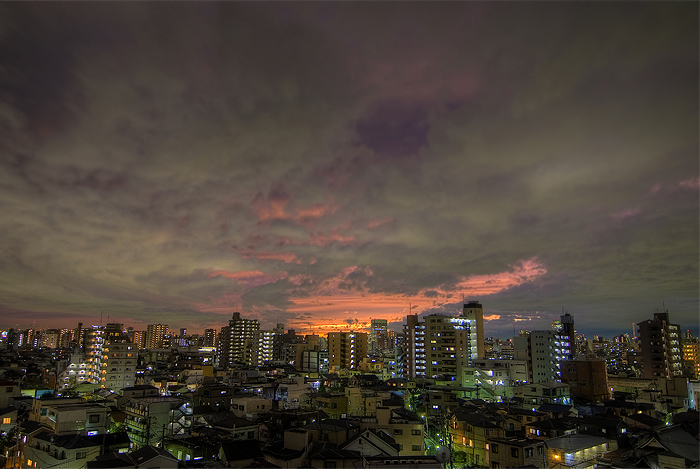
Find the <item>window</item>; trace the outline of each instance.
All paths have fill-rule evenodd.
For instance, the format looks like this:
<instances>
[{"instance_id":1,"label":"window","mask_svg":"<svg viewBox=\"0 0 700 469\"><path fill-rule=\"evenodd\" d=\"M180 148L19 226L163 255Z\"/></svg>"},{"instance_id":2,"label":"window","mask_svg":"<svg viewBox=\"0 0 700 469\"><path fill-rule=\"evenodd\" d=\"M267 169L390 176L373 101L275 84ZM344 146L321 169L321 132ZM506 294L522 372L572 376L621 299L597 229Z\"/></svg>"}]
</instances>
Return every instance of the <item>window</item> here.
<instances>
[{"instance_id":1,"label":"window","mask_svg":"<svg viewBox=\"0 0 700 469\"><path fill-rule=\"evenodd\" d=\"M86 455L86 452L84 451L78 451L80 452L76 452L76 459L85 459Z\"/></svg>"},{"instance_id":2,"label":"window","mask_svg":"<svg viewBox=\"0 0 700 469\"><path fill-rule=\"evenodd\" d=\"M511 457L516 458L520 457L519 456L519 453L518 448L511 448Z\"/></svg>"},{"instance_id":3,"label":"window","mask_svg":"<svg viewBox=\"0 0 700 469\"><path fill-rule=\"evenodd\" d=\"M394 429L394 435L401 435L403 434L403 430L401 429Z\"/></svg>"},{"instance_id":4,"label":"window","mask_svg":"<svg viewBox=\"0 0 700 469\"><path fill-rule=\"evenodd\" d=\"M4 417L2 421L3 424L11 424L11 418L9 417Z\"/></svg>"},{"instance_id":5,"label":"window","mask_svg":"<svg viewBox=\"0 0 700 469\"><path fill-rule=\"evenodd\" d=\"M10 393L13 392L13 387L11 386L7 387L6 388L6 393ZM29 461L31 461L30 459Z\"/></svg>"},{"instance_id":6,"label":"window","mask_svg":"<svg viewBox=\"0 0 700 469\"><path fill-rule=\"evenodd\" d=\"M492 461L492 467L493 469L497 469L500 468L500 467L499 463L494 461L493 463Z\"/></svg>"},{"instance_id":7,"label":"window","mask_svg":"<svg viewBox=\"0 0 700 469\"><path fill-rule=\"evenodd\" d=\"M422 446L420 445L412 445L412 451L420 451L422 450Z\"/></svg>"},{"instance_id":8,"label":"window","mask_svg":"<svg viewBox=\"0 0 700 469\"><path fill-rule=\"evenodd\" d=\"M99 423L100 419L100 415L98 414L92 414L94 415L89 415L89 423Z\"/></svg>"},{"instance_id":9,"label":"window","mask_svg":"<svg viewBox=\"0 0 700 469\"><path fill-rule=\"evenodd\" d=\"M542 455L543 453L543 446L539 446L537 449L537 453L538 455Z\"/></svg>"},{"instance_id":10,"label":"window","mask_svg":"<svg viewBox=\"0 0 700 469\"><path fill-rule=\"evenodd\" d=\"M498 454L498 444L492 444L491 447L491 452L495 454Z\"/></svg>"},{"instance_id":11,"label":"window","mask_svg":"<svg viewBox=\"0 0 700 469\"><path fill-rule=\"evenodd\" d=\"M413 429L411 432L412 435L419 435L417 436L421 435L421 430L419 429Z\"/></svg>"},{"instance_id":12,"label":"window","mask_svg":"<svg viewBox=\"0 0 700 469\"><path fill-rule=\"evenodd\" d=\"M324 469L335 469L336 467L336 461L324 461L324 466L323 464Z\"/></svg>"}]
</instances>

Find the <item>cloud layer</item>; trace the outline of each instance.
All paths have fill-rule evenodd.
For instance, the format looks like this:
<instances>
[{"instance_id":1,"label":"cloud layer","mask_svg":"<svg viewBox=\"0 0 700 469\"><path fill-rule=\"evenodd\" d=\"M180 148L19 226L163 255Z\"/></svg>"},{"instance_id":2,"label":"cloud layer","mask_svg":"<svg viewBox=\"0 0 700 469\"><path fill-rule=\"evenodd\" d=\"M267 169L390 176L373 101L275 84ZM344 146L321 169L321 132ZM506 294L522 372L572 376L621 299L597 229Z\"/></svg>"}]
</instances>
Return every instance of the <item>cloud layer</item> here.
<instances>
[{"instance_id":1,"label":"cloud layer","mask_svg":"<svg viewBox=\"0 0 700 469\"><path fill-rule=\"evenodd\" d=\"M3 326L29 326L32 320L61 327L98 321L100 314L137 327L156 322L197 330L224 325L233 311L260 318L265 327L281 321L300 330L321 330L318 326L359 327L375 316L398 322L411 311L458 310L463 296L484 303L491 335L510 335L514 318L540 318L533 327L544 327L565 308L573 314L581 330L626 330L664 304L683 327L698 328L698 5L690 3L653 4L381 3L281 3L73 4L0 4L0 201L0 309Z\"/></svg>"}]
</instances>

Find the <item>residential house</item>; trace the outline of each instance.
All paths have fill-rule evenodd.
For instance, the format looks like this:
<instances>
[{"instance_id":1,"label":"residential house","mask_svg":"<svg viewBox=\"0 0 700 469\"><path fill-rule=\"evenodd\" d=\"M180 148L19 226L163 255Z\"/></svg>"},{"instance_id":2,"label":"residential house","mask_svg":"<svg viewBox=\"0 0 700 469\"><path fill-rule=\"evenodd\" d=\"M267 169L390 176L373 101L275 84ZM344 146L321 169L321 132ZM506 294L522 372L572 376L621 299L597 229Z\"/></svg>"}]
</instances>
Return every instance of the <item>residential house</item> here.
<instances>
[{"instance_id":1,"label":"residential house","mask_svg":"<svg viewBox=\"0 0 700 469\"><path fill-rule=\"evenodd\" d=\"M500 422L495 417L480 410L470 409L464 406L460 406L451 414L449 422L449 432L451 436L454 451L461 451L465 453L466 464L473 466L480 466L485 464L487 460L487 442L488 438L497 437L505 437L505 431L499 424Z\"/></svg>"},{"instance_id":2,"label":"residential house","mask_svg":"<svg viewBox=\"0 0 700 469\"><path fill-rule=\"evenodd\" d=\"M574 434L548 439L546 443L548 449L547 456L547 467L574 467L577 469L585 469L597 467L600 460L609 449L607 438L588 435Z\"/></svg>"},{"instance_id":3,"label":"residential house","mask_svg":"<svg viewBox=\"0 0 700 469\"><path fill-rule=\"evenodd\" d=\"M221 443L219 454L219 459L226 464L227 467L250 467L257 461L264 461L264 455L257 440L226 440Z\"/></svg>"},{"instance_id":4,"label":"residential house","mask_svg":"<svg viewBox=\"0 0 700 469\"><path fill-rule=\"evenodd\" d=\"M65 435L57 435L48 431L40 431L29 438L23 449L23 467L49 468L56 469L77 469L85 466L86 462L91 461L104 452L121 451L127 451L130 443L127 434L123 432L118 433L87 436L71 434Z\"/></svg>"},{"instance_id":5,"label":"residential house","mask_svg":"<svg viewBox=\"0 0 700 469\"><path fill-rule=\"evenodd\" d=\"M543 440L577 433L577 424L575 419L547 419L530 423L525 426L525 436L529 438Z\"/></svg>"},{"instance_id":6,"label":"residential house","mask_svg":"<svg viewBox=\"0 0 700 469\"><path fill-rule=\"evenodd\" d=\"M116 452L99 456L92 461L87 463L87 469L125 469L129 468L138 469L177 469L180 463L176 457L164 449L153 446L146 446L130 453L122 453Z\"/></svg>"},{"instance_id":7,"label":"residential house","mask_svg":"<svg viewBox=\"0 0 700 469\"><path fill-rule=\"evenodd\" d=\"M424 435L424 421L416 414L402 407L396 407L392 408L385 406L381 406L377 408L375 417L363 417L359 419L359 425L362 430L369 429L382 432L392 437L399 446L398 456L416 456L425 454Z\"/></svg>"},{"instance_id":8,"label":"residential house","mask_svg":"<svg viewBox=\"0 0 700 469\"><path fill-rule=\"evenodd\" d=\"M525 467L530 467L543 468L547 467L545 442L538 440L526 438L500 437L493 437L487 439L488 448L486 466L496 469L502 468Z\"/></svg>"}]
</instances>

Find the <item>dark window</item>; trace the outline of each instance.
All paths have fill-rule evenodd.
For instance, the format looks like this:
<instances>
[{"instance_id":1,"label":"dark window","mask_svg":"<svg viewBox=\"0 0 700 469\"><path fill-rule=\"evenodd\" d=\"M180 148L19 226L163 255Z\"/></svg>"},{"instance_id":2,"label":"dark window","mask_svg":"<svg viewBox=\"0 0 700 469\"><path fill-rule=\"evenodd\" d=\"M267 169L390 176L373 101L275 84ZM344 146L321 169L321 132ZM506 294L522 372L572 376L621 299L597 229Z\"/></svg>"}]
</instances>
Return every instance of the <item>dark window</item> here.
<instances>
[{"instance_id":1,"label":"dark window","mask_svg":"<svg viewBox=\"0 0 700 469\"><path fill-rule=\"evenodd\" d=\"M324 466L323 464L324 469L335 469L336 467L336 461L324 461Z\"/></svg>"},{"instance_id":2,"label":"dark window","mask_svg":"<svg viewBox=\"0 0 700 469\"><path fill-rule=\"evenodd\" d=\"M422 449L421 445L412 445L412 451L421 451Z\"/></svg>"},{"instance_id":3,"label":"dark window","mask_svg":"<svg viewBox=\"0 0 700 469\"><path fill-rule=\"evenodd\" d=\"M401 435L403 434L403 430L401 429L394 429L394 435Z\"/></svg>"},{"instance_id":4,"label":"dark window","mask_svg":"<svg viewBox=\"0 0 700 469\"><path fill-rule=\"evenodd\" d=\"M412 435L421 435L421 430L419 429L413 429L411 432Z\"/></svg>"},{"instance_id":5,"label":"dark window","mask_svg":"<svg viewBox=\"0 0 700 469\"><path fill-rule=\"evenodd\" d=\"M76 459L85 459L86 455L86 452L82 451L78 451L80 452L76 452Z\"/></svg>"},{"instance_id":6,"label":"dark window","mask_svg":"<svg viewBox=\"0 0 700 469\"><path fill-rule=\"evenodd\" d=\"M498 444L493 444L492 443L491 448L492 453L497 454L498 454Z\"/></svg>"},{"instance_id":7,"label":"dark window","mask_svg":"<svg viewBox=\"0 0 700 469\"><path fill-rule=\"evenodd\" d=\"M100 415L98 414L92 414L94 415L89 415L89 423L99 423L100 419Z\"/></svg>"},{"instance_id":8,"label":"dark window","mask_svg":"<svg viewBox=\"0 0 700 469\"><path fill-rule=\"evenodd\" d=\"M515 458L517 458L519 457L519 453L518 448L511 448L511 456Z\"/></svg>"}]
</instances>

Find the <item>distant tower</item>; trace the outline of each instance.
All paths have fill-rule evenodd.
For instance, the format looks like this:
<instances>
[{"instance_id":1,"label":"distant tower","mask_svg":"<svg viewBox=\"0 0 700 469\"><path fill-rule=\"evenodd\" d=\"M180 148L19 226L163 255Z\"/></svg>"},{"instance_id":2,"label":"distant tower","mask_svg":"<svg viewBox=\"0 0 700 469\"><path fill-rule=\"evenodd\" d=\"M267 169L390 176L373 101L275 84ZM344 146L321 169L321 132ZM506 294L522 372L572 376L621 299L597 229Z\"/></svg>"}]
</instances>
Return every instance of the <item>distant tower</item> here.
<instances>
[{"instance_id":1,"label":"distant tower","mask_svg":"<svg viewBox=\"0 0 700 469\"><path fill-rule=\"evenodd\" d=\"M576 356L577 352L576 343L576 338L574 324L574 317L567 312L561 316L561 335L568 337L569 343L569 355L567 358L571 359Z\"/></svg>"},{"instance_id":2,"label":"distant tower","mask_svg":"<svg viewBox=\"0 0 700 469\"><path fill-rule=\"evenodd\" d=\"M382 349L387 348L387 344L388 322L386 319L371 319L371 326L369 340L369 345L370 351L377 351Z\"/></svg>"}]
</instances>

